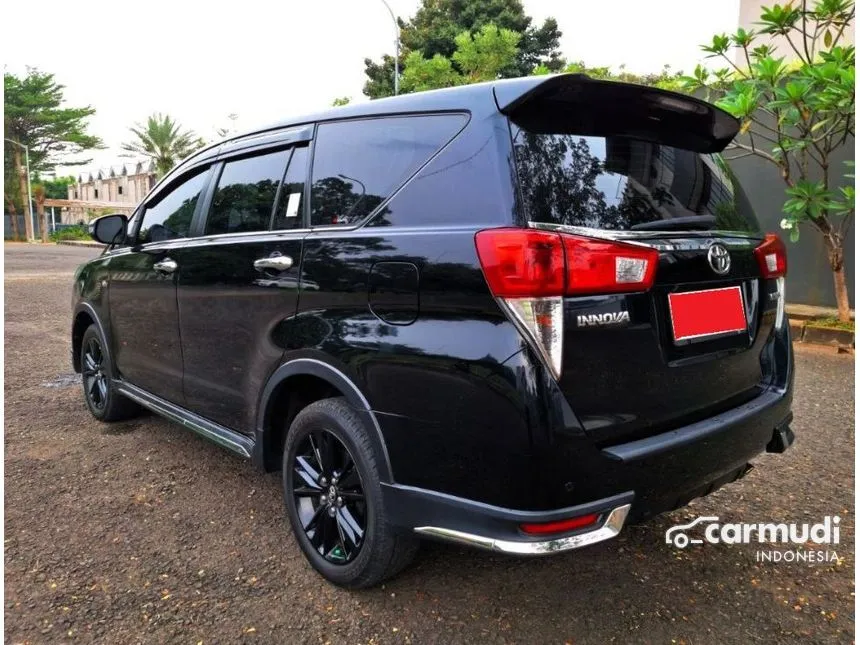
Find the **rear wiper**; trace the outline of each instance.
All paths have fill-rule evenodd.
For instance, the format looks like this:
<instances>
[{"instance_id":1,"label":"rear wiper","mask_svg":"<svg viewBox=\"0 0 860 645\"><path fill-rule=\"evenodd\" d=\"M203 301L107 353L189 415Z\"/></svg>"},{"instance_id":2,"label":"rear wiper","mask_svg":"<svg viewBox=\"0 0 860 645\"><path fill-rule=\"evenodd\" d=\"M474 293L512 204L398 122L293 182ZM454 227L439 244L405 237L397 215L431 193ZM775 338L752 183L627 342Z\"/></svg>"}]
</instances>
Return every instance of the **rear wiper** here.
<instances>
[{"instance_id":1,"label":"rear wiper","mask_svg":"<svg viewBox=\"0 0 860 645\"><path fill-rule=\"evenodd\" d=\"M713 228L716 223L716 217L708 215L692 216L671 218L642 223L631 226L629 230L638 230L642 231L651 230L707 230Z\"/></svg>"}]
</instances>

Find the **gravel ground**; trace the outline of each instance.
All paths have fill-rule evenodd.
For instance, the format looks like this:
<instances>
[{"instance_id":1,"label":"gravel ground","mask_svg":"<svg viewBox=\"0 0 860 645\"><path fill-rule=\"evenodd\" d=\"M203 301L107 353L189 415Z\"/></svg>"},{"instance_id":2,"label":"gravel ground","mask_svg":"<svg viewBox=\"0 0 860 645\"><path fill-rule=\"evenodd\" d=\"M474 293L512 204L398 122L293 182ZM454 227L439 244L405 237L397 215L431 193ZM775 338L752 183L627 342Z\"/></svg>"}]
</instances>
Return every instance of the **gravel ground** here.
<instances>
[{"instance_id":1,"label":"gravel ground","mask_svg":"<svg viewBox=\"0 0 860 645\"><path fill-rule=\"evenodd\" d=\"M5 640L10 643L55 643L67 640L110 643L453 643L458 642L553 643L852 642L854 626L854 359L809 349L798 350L794 429L798 444L783 456L762 455L747 478L687 507L642 526L629 527L618 538L584 550L540 560L518 560L445 545L427 544L412 567L382 588L350 593L327 584L307 566L285 520L277 475L261 475L248 463L154 415L115 425L100 425L88 415L69 361L70 278L75 265L98 252L90 248L5 245ZM717 515L724 521L819 521L828 513L842 516L838 561L824 564L756 563L755 546L697 545L679 552L663 542L667 527L703 515Z\"/></svg>"}]
</instances>

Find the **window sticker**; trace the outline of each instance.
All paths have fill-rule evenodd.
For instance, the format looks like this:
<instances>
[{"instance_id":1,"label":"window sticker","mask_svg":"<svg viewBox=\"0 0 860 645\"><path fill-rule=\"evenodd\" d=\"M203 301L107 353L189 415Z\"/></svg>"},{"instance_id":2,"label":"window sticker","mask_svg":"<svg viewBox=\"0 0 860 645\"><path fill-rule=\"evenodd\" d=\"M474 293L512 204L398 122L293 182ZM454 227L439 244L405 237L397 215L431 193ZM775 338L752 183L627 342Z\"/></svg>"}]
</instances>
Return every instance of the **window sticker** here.
<instances>
[{"instance_id":1,"label":"window sticker","mask_svg":"<svg viewBox=\"0 0 860 645\"><path fill-rule=\"evenodd\" d=\"M299 205L302 194L303 193L298 192L289 194L289 196L285 216L286 218L290 218L297 217Z\"/></svg>"}]
</instances>

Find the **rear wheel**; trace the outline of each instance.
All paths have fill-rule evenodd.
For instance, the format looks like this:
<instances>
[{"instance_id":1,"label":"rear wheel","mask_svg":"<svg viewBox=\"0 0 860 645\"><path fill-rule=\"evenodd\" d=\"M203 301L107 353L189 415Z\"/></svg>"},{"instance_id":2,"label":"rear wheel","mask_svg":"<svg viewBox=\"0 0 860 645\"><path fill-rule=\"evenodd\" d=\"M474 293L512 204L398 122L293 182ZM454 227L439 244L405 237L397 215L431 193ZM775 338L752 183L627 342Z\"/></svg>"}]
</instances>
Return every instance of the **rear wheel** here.
<instances>
[{"instance_id":1,"label":"rear wheel","mask_svg":"<svg viewBox=\"0 0 860 645\"><path fill-rule=\"evenodd\" d=\"M300 412L291 424L285 443L283 462L283 486L288 515L298 543L314 568L331 582L349 588L360 588L372 586L394 575L408 565L417 550L417 539L411 534L399 532L385 520L379 474L370 439L362 421L342 398L318 400Z\"/></svg>"},{"instance_id":2,"label":"rear wheel","mask_svg":"<svg viewBox=\"0 0 860 645\"><path fill-rule=\"evenodd\" d=\"M82 337L80 362L83 388L87 407L96 419L106 422L122 420L135 415L139 410L137 405L117 392L112 382L112 367L106 353L104 342L95 324L89 326Z\"/></svg>"}]
</instances>

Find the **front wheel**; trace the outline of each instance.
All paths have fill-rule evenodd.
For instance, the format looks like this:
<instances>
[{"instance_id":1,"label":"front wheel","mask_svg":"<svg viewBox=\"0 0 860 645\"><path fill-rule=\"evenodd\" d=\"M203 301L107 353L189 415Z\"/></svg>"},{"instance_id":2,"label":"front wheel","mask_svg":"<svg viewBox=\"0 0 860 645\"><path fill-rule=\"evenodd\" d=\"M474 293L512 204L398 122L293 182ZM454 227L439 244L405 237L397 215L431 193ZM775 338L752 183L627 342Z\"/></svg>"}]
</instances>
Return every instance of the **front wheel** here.
<instances>
[{"instance_id":1,"label":"front wheel","mask_svg":"<svg viewBox=\"0 0 860 645\"><path fill-rule=\"evenodd\" d=\"M292 422L286 438L283 457L283 486L287 511L296 539L312 566L329 581L348 588L362 588L372 586L396 574L410 563L417 549L418 540L413 535L397 530L386 520L378 471L370 438L360 417L342 398L320 400L304 408Z\"/></svg>"},{"instance_id":2,"label":"front wheel","mask_svg":"<svg viewBox=\"0 0 860 645\"><path fill-rule=\"evenodd\" d=\"M140 410L136 404L117 392L112 380L113 371L105 349L105 344L95 323L86 329L82 339L80 360L83 390L87 407L96 419L106 422L122 420L135 415Z\"/></svg>"}]
</instances>

